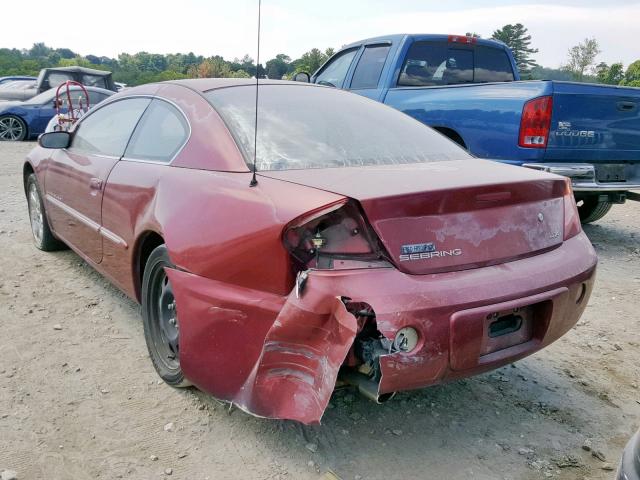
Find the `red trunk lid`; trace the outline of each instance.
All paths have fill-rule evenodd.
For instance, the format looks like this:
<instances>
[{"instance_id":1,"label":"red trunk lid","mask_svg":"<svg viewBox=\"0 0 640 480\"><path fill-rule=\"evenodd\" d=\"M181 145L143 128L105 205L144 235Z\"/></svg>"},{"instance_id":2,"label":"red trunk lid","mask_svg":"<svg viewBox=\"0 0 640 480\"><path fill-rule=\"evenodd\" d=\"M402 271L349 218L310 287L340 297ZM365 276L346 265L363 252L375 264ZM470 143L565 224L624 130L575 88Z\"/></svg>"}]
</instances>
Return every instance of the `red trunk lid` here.
<instances>
[{"instance_id":1,"label":"red trunk lid","mask_svg":"<svg viewBox=\"0 0 640 480\"><path fill-rule=\"evenodd\" d=\"M557 176L483 160L466 160L423 164L262 172L263 175L341 194L359 201L369 221L395 264L400 270L410 274L424 274L465 269L506 262L534 254L561 245L563 238L564 211L563 198L565 187L564 179Z\"/></svg>"}]
</instances>

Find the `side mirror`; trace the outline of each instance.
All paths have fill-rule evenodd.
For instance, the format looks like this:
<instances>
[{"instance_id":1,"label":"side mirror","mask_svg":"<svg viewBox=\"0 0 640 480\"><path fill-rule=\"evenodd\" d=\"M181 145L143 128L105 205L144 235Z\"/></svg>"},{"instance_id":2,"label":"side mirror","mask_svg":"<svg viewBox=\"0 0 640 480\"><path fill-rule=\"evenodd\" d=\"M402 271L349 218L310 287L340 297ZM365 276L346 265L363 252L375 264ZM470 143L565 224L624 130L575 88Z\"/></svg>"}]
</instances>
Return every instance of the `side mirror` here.
<instances>
[{"instance_id":1,"label":"side mirror","mask_svg":"<svg viewBox=\"0 0 640 480\"><path fill-rule=\"evenodd\" d=\"M38 144L43 148L52 149L60 149L69 148L71 141L71 137L70 133L66 132L49 132L43 134L39 136L38 140Z\"/></svg>"},{"instance_id":2,"label":"side mirror","mask_svg":"<svg viewBox=\"0 0 640 480\"><path fill-rule=\"evenodd\" d=\"M306 72L299 72L294 75L292 80L298 82L306 83L310 83L311 79L310 74Z\"/></svg>"}]
</instances>

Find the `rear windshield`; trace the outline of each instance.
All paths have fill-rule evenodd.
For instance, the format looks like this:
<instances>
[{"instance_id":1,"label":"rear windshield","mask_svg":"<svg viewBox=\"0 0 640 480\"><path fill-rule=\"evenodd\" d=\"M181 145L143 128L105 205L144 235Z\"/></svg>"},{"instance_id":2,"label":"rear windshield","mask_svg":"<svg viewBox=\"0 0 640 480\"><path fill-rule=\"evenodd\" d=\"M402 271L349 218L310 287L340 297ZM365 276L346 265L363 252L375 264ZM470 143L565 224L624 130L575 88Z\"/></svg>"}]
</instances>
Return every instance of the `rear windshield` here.
<instances>
[{"instance_id":1,"label":"rear windshield","mask_svg":"<svg viewBox=\"0 0 640 480\"><path fill-rule=\"evenodd\" d=\"M403 113L358 95L328 87L316 87L301 85L260 85L257 148L257 169L261 171L421 163L470 158L469 154L455 143ZM242 151L249 166L253 162L255 109L255 86L240 86L209 91L205 95L224 120Z\"/></svg>"}]
</instances>

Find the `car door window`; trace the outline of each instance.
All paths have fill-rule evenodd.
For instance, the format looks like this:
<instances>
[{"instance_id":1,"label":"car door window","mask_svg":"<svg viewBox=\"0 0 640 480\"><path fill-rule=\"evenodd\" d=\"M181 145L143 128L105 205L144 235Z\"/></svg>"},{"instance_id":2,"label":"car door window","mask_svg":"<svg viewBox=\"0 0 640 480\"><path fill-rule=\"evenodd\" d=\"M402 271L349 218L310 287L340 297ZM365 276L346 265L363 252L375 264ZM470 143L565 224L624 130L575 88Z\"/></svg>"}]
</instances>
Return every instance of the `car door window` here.
<instances>
[{"instance_id":1,"label":"car door window","mask_svg":"<svg viewBox=\"0 0 640 480\"><path fill-rule=\"evenodd\" d=\"M154 99L137 126L126 150L125 155L126 159L150 160L165 163L169 163L188 139L189 133L189 127L187 121L177 108L165 101Z\"/></svg>"},{"instance_id":2,"label":"car door window","mask_svg":"<svg viewBox=\"0 0 640 480\"><path fill-rule=\"evenodd\" d=\"M376 88L388 54L390 49L390 45L373 45L366 47L358 63L351 82L351 89L357 89Z\"/></svg>"},{"instance_id":3,"label":"car door window","mask_svg":"<svg viewBox=\"0 0 640 480\"><path fill-rule=\"evenodd\" d=\"M474 83L474 49L450 48L447 42L416 42L410 48L404 63L398 82L398 86L430 86Z\"/></svg>"},{"instance_id":4,"label":"car door window","mask_svg":"<svg viewBox=\"0 0 640 480\"><path fill-rule=\"evenodd\" d=\"M337 87L341 87L347 74L349 68L358 50L358 48L346 51L339 54L326 65L315 79L315 83L323 85L327 85Z\"/></svg>"},{"instance_id":5,"label":"car door window","mask_svg":"<svg viewBox=\"0 0 640 480\"><path fill-rule=\"evenodd\" d=\"M79 124L74 134L71 146L71 150L84 153L110 156L119 158L123 155L124 151L134 129L151 100L147 98L131 98L115 102L97 110L83 119Z\"/></svg>"},{"instance_id":6,"label":"car door window","mask_svg":"<svg viewBox=\"0 0 640 480\"><path fill-rule=\"evenodd\" d=\"M102 93L93 91L89 91L90 106L94 106L109 97L108 96Z\"/></svg>"}]
</instances>

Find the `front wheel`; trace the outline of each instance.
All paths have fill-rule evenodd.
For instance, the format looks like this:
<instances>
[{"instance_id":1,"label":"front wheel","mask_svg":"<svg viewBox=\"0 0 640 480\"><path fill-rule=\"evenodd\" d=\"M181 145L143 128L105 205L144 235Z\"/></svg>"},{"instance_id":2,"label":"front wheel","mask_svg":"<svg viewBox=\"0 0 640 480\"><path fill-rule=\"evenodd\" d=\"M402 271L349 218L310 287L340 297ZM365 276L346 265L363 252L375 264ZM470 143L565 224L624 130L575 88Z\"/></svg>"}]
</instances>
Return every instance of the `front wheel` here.
<instances>
[{"instance_id":1,"label":"front wheel","mask_svg":"<svg viewBox=\"0 0 640 480\"><path fill-rule=\"evenodd\" d=\"M180 366L179 347L179 330L178 313L173 288L164 268L174 268L169 258L166 246L162 245L154 249L148 259L144 271L142 289L142 313L145 338L151 360L159 376L168 384L175 387L187 387L191 384L186 380Z\"/></svg>"},{"instance_id":2,"label":"front wheel","mask_svg":"<svg viewBox=\"0 0 640 480\"><path fill-rule=\"evenodd\" d=\"M21 141L25 139L27 135L27 127L25 122L20 118L12 115L0 116L0 141Z\"/></svg>"},{"instance_id":3,"label":"front wheel","mask_svg":"<svg viewBox=\"0 0 640 480\"><path fill-rule=\"evenodd\" d=\"M581 222L581 223L586 224L594 222L601 219L609 212L613 205L611 202L599 200L598 196L587 196L580 198L576 198L576 202Z\"/></svg>"},{"instance_id":4,"label":"front wheel","mask_svg":"<svg viewBox=\"0 0 640 480\"><path fill-rule=\"evenodd\" d=\"M30 223L34 242L37 248L44 251L54 251L66 248L64 243L55 238L51 230L43 203L42 196L35 174L30 174L27 179L26 187L27 193L27 200Z\"/></svg>"}]
</instances>

